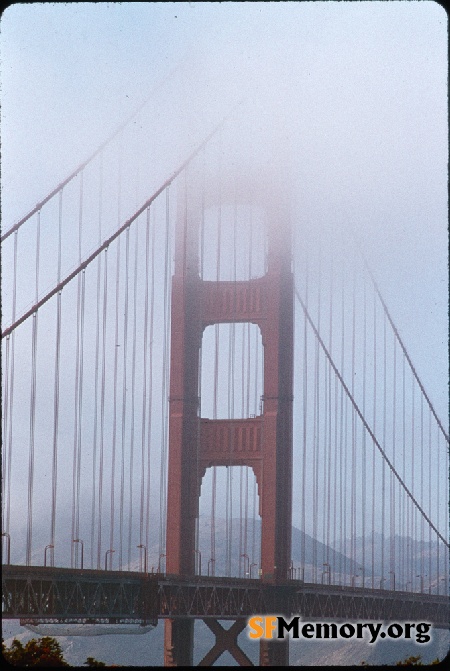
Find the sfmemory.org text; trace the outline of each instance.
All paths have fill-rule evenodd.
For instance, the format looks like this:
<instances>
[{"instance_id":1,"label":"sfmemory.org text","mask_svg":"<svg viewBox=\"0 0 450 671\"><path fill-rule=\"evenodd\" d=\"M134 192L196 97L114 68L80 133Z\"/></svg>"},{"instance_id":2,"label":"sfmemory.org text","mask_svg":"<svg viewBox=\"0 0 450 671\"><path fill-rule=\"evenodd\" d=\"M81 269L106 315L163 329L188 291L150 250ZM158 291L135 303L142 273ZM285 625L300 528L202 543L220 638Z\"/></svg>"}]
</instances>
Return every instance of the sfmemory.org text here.
<instances>
[{"instance_id":1,"label":"sfmemory.org text","mask_svg":"<svg viewBox=\"0 0 450 671\"><path fill-rule=\"evenodd\" d=\"M369 644L374 644L377 640L386 638L393 639L415 639L415 643L428 643L431 639L429 632L432 624L422 622L416 623L391 623L384 626L379 622L335 623L303 622L299 616L295 616L290 619L286 619L282 616L271 616L254 616L248 619L248 634L250 639L284 639L286 635L294 639L302 638L307 639L366 639Z\"/></svg>"}]
</instances>

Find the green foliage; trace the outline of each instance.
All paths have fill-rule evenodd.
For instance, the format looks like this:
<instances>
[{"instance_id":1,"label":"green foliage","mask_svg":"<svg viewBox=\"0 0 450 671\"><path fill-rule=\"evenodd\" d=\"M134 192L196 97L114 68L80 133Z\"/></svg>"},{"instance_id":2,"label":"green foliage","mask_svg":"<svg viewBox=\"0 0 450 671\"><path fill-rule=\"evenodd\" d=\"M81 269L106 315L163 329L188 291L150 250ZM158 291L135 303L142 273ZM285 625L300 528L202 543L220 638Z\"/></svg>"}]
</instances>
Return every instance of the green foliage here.
<instances>
[{"instance_id":1,"label":"green foliage","mask_svg":"<svg viewBox=\"0 0 450 671\"><path fill-rule=\"evenodd\" d=\"M399 661L394 665L398 666L422 666L423 664L420 654L416 656L411 656L403 660ZM435 665L440 663L440 660L437 658L431 662L430 665ZM363 661L360 665L366 667L371 665L367 661ZM386 666L385 664L380 666Z\"/></svg>"},{"instance_id":2,"label":"green foliage","mask_svg":"<svg viewBox=\"0 0 450 671\"><path fill-rule=\"evenodd\" d=\"M2 650L3 658L12 665L16 666L33 667L66 667L70 665L64 660L61 648L58 642L53 637L44 637L41 639L32 639L24 645L15 638L8 649L2 641Z\"/></svg>"},{"instance_id":3,"label":"green foliage","mask_svg":"<svg viewBox=\"0 0 450 671\"><path fill-rule=\"evenodd\" d=\"M98 661L91 657L88 657L85 662L84 665L90 667L104 667L106 666L104 662Z\"/></svg>"},{"instance_id":4,"label":"green foliage","mask_svg":"<svg viewBox=\"0 0 450 671\"><path fill-rule=\"evenodd\" d=\"M423 665L423 663L420 655L416 656L411 656L402 661L397 662L396 666L410 666ZM431 662L430 665L435 665L440 663L440 660L437 658Z\"/></svg>"},{"instance_id":5,"label":"green foliage","mask_svg":"<svg viewBox=\"0 0 450 671\"><path fill-rule=\"evenodd\" d=\"M396 663L396 666L408 666L423 665L420 654L416 656L411 656L403 660Z\"/></svg>"},{"instance_id":6,"label":"green foliage","mask_svg":"<svg viewBox=\"0 0 450 671\"><path fill-rule=\"evenodd\" d=\"M72 666L64 659L60 645L54 637L44 637L40 639L32 639L24 645L17 639L14 639L9 647L6 647L2 638L2 654L4 659L10 664L15 666L32 667L67 667ZM106 667L105 663L98 661L92 657L88 657L84 665L90 667Z\"/></svg>"}]
</instances>

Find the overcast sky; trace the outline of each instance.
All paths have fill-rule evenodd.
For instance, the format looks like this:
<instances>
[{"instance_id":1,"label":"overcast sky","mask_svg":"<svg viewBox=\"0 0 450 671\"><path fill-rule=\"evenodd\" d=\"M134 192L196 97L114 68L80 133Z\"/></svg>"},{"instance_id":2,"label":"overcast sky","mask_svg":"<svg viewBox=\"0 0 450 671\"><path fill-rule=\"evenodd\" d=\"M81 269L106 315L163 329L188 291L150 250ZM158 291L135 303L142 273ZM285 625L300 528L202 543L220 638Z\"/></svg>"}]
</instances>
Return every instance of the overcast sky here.
<instances>
[{"instance_id":1,"label":"overcast sky","mask_svg":"<svg viewBox=\"0 0 450 671\"><path fill-rule=\"evenodd\" d=\"M98 145L112 130L146 98L151 88L176 66L186 64L187 91L200 103L205 120L215 121L250 85L256 88L270 122L282 118L281 131L296 156L297 181L303 200L299 219L348 222L358 230L386 300L425 385L441 416L447 414L447 285L447 16L437 2L390 2L186 3L46 3L14 4L6 10L1 19L2 121L2 198L3 231L27 211ZM184 94L172 99L171 109L184 118L189 108ZM170 116L166 125L176 125L176 116Z\"/></svg>"}]
</instances>

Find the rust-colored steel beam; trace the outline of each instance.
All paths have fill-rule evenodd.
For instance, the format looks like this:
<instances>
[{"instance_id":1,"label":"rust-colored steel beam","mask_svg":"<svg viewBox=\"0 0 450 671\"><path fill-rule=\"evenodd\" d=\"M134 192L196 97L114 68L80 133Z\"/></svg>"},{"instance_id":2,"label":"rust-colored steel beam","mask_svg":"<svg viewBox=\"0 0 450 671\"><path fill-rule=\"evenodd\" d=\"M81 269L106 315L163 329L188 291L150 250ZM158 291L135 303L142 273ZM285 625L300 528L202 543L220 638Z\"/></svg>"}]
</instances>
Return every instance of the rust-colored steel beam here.
<instances>
[{"instance_id":1,"label":"rust-colored steel beam","mask_svg":"<svg viewBox=\"0 0 450 671\"><path fill-rule=\"evenodd\" d=\"M235 621L229 629L223 628L217 620L213 620L205 619L204 622L216 637L216 641L213 647L198 664L198 666L212 666L224 651L228 651L238 663L241 666L254 666L251 661L238 645L237 639L239 635L245 628L247 623L245 619L239 619Z\"/></svg>"}]
</instances>

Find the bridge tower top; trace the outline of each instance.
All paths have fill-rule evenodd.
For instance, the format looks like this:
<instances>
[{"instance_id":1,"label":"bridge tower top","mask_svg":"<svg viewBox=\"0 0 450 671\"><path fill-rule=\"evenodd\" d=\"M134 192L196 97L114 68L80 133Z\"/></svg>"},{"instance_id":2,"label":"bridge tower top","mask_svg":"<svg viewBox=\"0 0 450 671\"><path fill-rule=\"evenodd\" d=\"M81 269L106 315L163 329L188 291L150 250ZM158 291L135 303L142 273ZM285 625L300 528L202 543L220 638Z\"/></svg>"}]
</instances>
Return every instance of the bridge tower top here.
<instances>
[{"instance_id":1,"label":"bridge tower top","mask_svg":"<svg viewBox=\"0 0 450 671\"><path fill-rule=\"evenodd\" d=\"M168 574L192 576L195 572L195 525L198 514L201 481L208 467L246 465L253 469L257 481L262 522L261 545L261 579L269 584L287 580L291 557L293 318L293 278L291 270L291 242L289 232L289 216L285 191L267 178L261 170L252 174L234 170L232 160L225 166L222 162L220 175L225 171L226 178L217 185L209 174L203 181L201 172L188 171L178 201L176 232L175 270L172 286L171 370L170 378L168 503L167 510L166 564ZM261 413L255 417L239 419L209 419L201 417L199 411L199 351L204 329L211 324L237 322L257 324L261 332L264 351L263 400ZM265 270L258 278L203 280L200 271L202 265L200 239L207 208L232 202L233 206L252 204L262 209L262 224L259 233L266 236ZM167 622L166 627L166 650L170 650L171 662L192 664L192 623L186 621L185 625ZM221 245L227 245L227 231L223 230Z\"/></svg>"}]
</instances>

